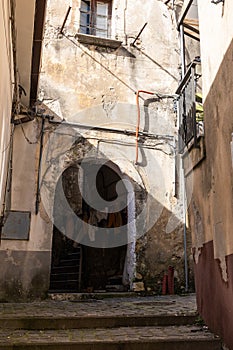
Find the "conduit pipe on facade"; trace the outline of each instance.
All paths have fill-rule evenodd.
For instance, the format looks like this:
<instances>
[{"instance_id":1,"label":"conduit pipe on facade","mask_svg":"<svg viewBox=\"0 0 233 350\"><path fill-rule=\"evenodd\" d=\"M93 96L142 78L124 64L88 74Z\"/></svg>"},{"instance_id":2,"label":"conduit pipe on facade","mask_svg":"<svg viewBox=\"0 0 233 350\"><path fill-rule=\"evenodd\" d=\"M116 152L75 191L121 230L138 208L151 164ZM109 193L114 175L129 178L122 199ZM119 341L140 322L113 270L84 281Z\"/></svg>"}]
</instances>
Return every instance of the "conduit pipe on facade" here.
<instances>
[{"instance_id":1,"label":"conduit pipe on facade","mask_svg":"<svg viewBox=\"0 0 233 350\"><path fill-rule=\"evenodd\" d=\"M57 121L49 119L49 123L52 124L59 125L63 125L72 127L76 127L82 129L86 129L92 131L98 131L109 132L127 135L128 136L134 136L136 131L124 129L126 130L120 129L101 127L99 127L72 122L62 121ZM139 132L139 134L143 136L147 136L148 138L159 139L164 139L173 140L175 136L168 135L164 135L154 134L146 132ZM48 117L50 116L45 116Z\"/></svg>"},{"instance_id":2,"label":"conduit pipe on facade","mask_svg":"<svg viewBox=\"0 0 233 350\"><path fill-rule=\"evenodd\" d=\"M33 38L32 56L31 65L31 72L30 81L31 85L30 90L30 106L33 106L36 101L37 101L38 85L41 61L41 52L43 36L44 28L45 17L46 5L46 1L48 0L36 0L35 5L34 29Z\"/></svg>"},{"instance_id":3,"label":"conduit pipe on facade","mask_svg":"<svg viewBox=\"0 0 233 350\"><path fill-rule=\"evenodd\" d=\"M128 37L126 31L126 22L127 14L128 0L125 0L124 15L124 29L125 45L129 44L128 43Z\"/></svg>"},{"instance_id":4,"label":"conduit pipe on facade","mask_svg":"<svg viewBox=\"0 0 233 350\"><path fill-rule=\"evenodd\" d=\"M137 116L136 135L136 155L135 164L138 164L138 138L140 131L139 133L140 121L140 108L139 101L140 93L143 93L153 95L158 99L160 100L166 98L170 98L175 99L179 96L176 94L162 94L157 92L153 92L142 90L138 90L136 93L136 98L137 112ZM143 131L142 134L144 134ZM171 138L174 139L174 137Z\"/></svg>"},{"instance_id":5,"label":"conduit pipe on facade","mask_svg":"<svg viewBox=\"0 0 233 350\"><path fill-rule=\"evenodd\" d=\"M180 18L179 19L177 27L178 31L180 30L180 26L182 25L185 18L188 13L191 6L193 2L193 0L188 0L188 1L185 6L185 8Z\"/></svg>"},{"instance_id":6,"label":"conduit pipe on facade","mask_svg":"<svg viewBox=\"0 0 233 350\"><path fill-rule=\"evenodd\" d=\"M10 2L10 10L11 16L10 14L11 26L12 46L13 63L14 81L14 90L12 108L12 121L14 118L14 113L18 107L19 97L19 93L18 74L17 55L16 53L17 51L17 41L16 36L17 38L16 30L15 15L16 1L12 0Z\"/></svg>"},{"instance_id":7,"label":"conduit pipe on facade","mask_svg":"<svg viewBox=\"0 0 233 350\"><path fill-rule=\"evenodd\" d=\"M182 173L182 191L183 213L183 223L184 221L183 228L183 233L184 251L184 264L185 282L185 292L188 292L189 287L188 272L188 265L187 246L187 231L186 226L187 222L186 218L187 214L187 202L185 185L185 181L184 166L181 171Z\"/></svg>"},{"instance_id":8,"label":"conduit pipe on facade","mask_svg":"<svg viewBox=\"0 0 233 350\"><path fill-rule=\"evenodd\" d=\"M39 210L40 194L40 189L41 171L41 166L42 160L43 148L44 138L44 134L45 118L47 117L43 117L42 119L41 130L40 144L39 159L38 167L37 184L36 197L35 210L35 214L37 215Z\"/></svg>"},{"instance_id":9,"label":"conduit pipe on facade","mask_svg":"<svg viewBox=\"0 0 233 350\"><path fill-rule=\"evenodd\" d=\"M180 45L181 61L181 66L182 80L184 77L186 72L185 55L185 42L184 33L184 29L183 25L180 25Z\"/></svg>"},{"instance_id":10,"label":"conduit pipe on facade","mask_svg":"<svg viewBox=\"0 0 233 350\"><path fill-rule=\"evenodd\" d=\"M136 153L135 164L138 164L138 139L139 135L140 119L140 110L139 99L140 93L150 94L151 95L155 95L155 93L153 92L142 90L138 90L136 94L137 113L137 117L136 134Z\"/></svg>"},{"instance_id":11,"label":"conduit pipe on facade","mask_svg":"<svg viewBox=\"0 0 233 350\"><path fill-rule=\"evenodd\" d=\"M184 263L185 283L185 290L187 293L189 288L188 275L188 267L187 246L187 236L186 223L187 225L186 218L186 198L185 193L186 195L185 181L184 168L182 167L181 177L182 179L182 189L183 213L184 217L183 218L184 221L183 226L183 233L184 253ZM183 80L184 78L186 73L185 52L185 45L184 28L181 20L179 25L180 33L180 41L181 61L181 76ZM184 96L184 111L186 107L185 100L185 94ZM182 122L182 120L178 120L178 121L179 128ZM189 5L191 5L192 1L189 1ZM183 162L182 159L181 162Z\"/></svg>"}]
</instances>

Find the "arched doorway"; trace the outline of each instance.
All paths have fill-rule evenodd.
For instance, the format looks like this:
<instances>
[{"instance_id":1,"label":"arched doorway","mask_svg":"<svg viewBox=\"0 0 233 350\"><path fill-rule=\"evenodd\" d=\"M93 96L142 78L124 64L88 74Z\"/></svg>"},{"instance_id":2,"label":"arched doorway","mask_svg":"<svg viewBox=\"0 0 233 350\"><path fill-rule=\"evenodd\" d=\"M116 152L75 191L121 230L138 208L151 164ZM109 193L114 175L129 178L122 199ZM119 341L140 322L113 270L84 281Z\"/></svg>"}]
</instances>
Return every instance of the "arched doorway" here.
<instances>
[{"instance_id":1,"label":"arched doorway","mask_svg":"<svg viewBox=\"0 0 233 350\"><path fill-rule=\"evenodd\" d=\"M76 228L71 219L67 217L62 206L62 202L59 198L60 194L58 189L55 195L54 217L63 222L64 232L69 232L68 236L62 232L55 226L53 232L51 277L50 290L75 292L80 291L86 292L99 291L123 291L128 290L129 286L123 283L123 276L126 260L127 245L126 244L112 248L99 248L81 244L74 238L81 232L76 232ZM82 168L82 165L73 165L67 168L63 173L58 182L57 188L62 185L63 190L67 200L74 213L82 220L89 223L89 225L107 229L120 227L127 224L128 220L128 210L127 205L116 212L110 214L107 206L104 211L99 211L90 206L85 199L92 195L92 187L95 186L101 198L109 204L117 198L117 183L121 180L122 176L118 167L110 161L100 166L97 162L90 161L88 165L88 171ZM127 189L122 186L120 195L122 200L127 204ZM95 240L95 236L91 236L92 232L84 232L83 235L88 235L90 240ZM93 178L88 174L96 174L96 183L93 183ZM80 192L79 185L81 183L84 199ZM60 223L59 228L63 227Z\"/></svg>"}]
</instances>

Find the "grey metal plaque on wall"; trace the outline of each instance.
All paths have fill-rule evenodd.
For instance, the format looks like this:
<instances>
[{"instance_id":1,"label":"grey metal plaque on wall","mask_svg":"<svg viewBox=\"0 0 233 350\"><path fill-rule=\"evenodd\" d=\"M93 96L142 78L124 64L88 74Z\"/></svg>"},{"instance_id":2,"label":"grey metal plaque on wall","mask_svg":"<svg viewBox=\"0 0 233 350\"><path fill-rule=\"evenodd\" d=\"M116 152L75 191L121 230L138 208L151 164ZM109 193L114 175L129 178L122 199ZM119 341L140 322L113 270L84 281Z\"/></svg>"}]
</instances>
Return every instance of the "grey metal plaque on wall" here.
<instances>
[{"instance_id":1,"label":"grey metal plaque on wall","mask_svg":"<svg viewBox=\"0 0 233 350\"><path fill-rule=\"evenodd\" d=\"M3 227L2 232L1 239L20 240L28 240L29 238L30 224L31 213L29 212L17 211L10 211L7 216L6 221Z\"/></svg>"}]
</instances>

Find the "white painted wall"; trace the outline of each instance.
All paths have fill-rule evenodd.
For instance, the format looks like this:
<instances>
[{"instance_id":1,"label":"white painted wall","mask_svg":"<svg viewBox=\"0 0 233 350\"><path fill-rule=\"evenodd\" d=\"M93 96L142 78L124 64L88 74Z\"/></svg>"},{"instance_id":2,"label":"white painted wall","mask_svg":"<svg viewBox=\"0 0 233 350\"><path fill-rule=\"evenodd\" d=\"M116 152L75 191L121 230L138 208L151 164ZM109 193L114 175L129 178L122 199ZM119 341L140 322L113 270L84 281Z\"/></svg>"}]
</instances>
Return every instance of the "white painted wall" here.
<instances>
[{"instance_id":1,"label":"white painted wall","mask_svg":"<svg viewBox=\"0 0 233 350\"><path fill-rule=\"evenodd\" d=\"M0 4L0 40L1 44L0 67L0 135L0 215L2 214L7 169L7 163L8 159L10 138L11 130L10 124L11 116L12 100L14 84L12 50L11 36L11 32L9 24L10 10L10 5L8 0L2 0Z\"/></svg>"},{"instance_id":2,"label":"white painted wall","mask_svg":"<svg viewBox=\"0 0 233 350\"><path fill-rule=\"evenodd\" d=\"M34 20L35 4L35 0L16 0L16 12L15 14L17 30L17 63L19 84L25 89L27 96L22 95L22 99L21 102L27 106L29 105L30 92L31 74L32 47L33 45Z\"/></svg>"},{"instance_id":3,"label":"white painted wall","mask_svg":"<svg viewBox=\"0 0 233 350\"><path fill-rule=\"evenodd\" d=\"M203 84L203 98L205 99L217 73L226 51L233 37L233 1L225 1L224 6L220 3L215 5L209 0L198 0L199 23L200 29L201 57L202 62Z\"/></svg>"}]
</instances>

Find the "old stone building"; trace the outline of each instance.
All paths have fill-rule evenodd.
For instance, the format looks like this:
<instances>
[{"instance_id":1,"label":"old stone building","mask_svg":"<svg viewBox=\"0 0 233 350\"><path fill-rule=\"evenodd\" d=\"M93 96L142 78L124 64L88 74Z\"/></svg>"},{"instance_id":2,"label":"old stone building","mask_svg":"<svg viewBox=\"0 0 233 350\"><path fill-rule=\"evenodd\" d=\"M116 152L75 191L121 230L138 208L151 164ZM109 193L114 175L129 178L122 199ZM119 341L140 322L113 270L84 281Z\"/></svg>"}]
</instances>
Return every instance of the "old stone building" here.
<instances>
[{"instance_id":1,"label":"old stone building","mask_svg":"<svg viewBox=\"0 0 233 350\"><path fill-rule=\"evenodd\" d=\"M19 83L21 91L18 102L19 110L15 111L8 193L8 208L2 212L3 222L1 241L1 252L4 263L0 270L2 280L1 299L17 298L42 297L49 291L126 291L130 290L164 292L180 292L192 287L192 264L190 256L190 238L184 223L182 187L177 185L180 170L177 158L177 141L176 88L180 78L179 67L180 59L176 26L179 1L174 8L160 1L89 1L58 1L48 0L47 4L38 97L35 104L35 96L29 101L30 83L37 81L39 72L32 60L39 56L42 36L36 37L38 28L35 19L32 55L26 55L29 60L22 72L30 72L30 79L20 75ZM43 13L37 9L34 17L43 22ZM35 7L30 14L32 25ZM24 40L19 37L20 44L25 45ZM21 23L17 28L20 34Z\"/></svg>"}]
</instances>

